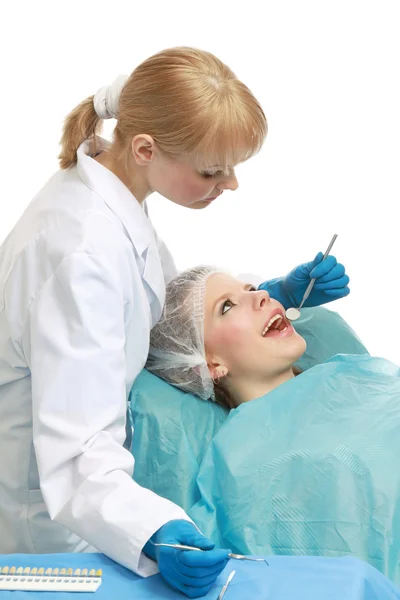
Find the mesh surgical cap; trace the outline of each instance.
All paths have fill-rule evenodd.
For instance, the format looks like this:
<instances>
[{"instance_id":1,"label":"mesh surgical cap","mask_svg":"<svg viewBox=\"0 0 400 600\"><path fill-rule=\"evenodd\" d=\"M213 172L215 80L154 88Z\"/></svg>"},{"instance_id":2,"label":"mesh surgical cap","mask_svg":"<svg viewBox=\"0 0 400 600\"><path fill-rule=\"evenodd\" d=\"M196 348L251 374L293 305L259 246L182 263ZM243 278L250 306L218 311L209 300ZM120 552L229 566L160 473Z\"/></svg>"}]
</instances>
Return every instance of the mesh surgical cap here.
<instances>
[{"instance_id":1,"label":"mesh surgical cap","mask_svg":"<svg viewBox=\"0 0 400 600\"><path fill-rule=\"evenodd\" d=\"M151 332L149 353L146 368L156 375L186 392L194 394L205 400L215 400L213 382L207 365L204 344L205 291L208 278L212 275L222 271L208 266L200 266L188 270L180 274L167 285L165 302L162 316Z\"/></svg>"}]
</instances>

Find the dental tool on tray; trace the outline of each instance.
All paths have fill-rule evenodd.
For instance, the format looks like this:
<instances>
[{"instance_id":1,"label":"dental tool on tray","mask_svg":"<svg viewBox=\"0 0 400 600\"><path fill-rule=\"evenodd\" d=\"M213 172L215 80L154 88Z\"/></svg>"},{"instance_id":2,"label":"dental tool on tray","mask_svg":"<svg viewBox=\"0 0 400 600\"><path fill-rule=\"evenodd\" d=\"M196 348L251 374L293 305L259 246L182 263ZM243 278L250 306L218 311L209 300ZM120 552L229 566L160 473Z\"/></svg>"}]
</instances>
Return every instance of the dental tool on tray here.
<instances>
[{"instance_id":1,"label":"dental tool on tray","mask_svg":"<svg viewBox=\"0 0 400 600\"><path fill-rule=\"evenodd\" d=\"M217 600L223 600L223 596L224 597L229 585L231 582L236 572L235 570L231 572L218 597Z\"/></svg>"},{"instance_id":2,"label":"dental tool on tray","mask_svg":"<svg viewBox=\"0 0 400 600\"><path fill-rule=\"evenodd\" d=\"M157 543L153 542L151 543L156 546L167 547L173 548L178 550L197 551L203 552L203 550L199 548L180 544ZM228 558L235 560L245 560L255 562L264 562L269 567L269 563L265 560L267 559L261 558L251 557L239 554L233 553L229 553Z\"/></svg>"},{"instance_id":3,"label":"dental tool on tray","mask_svg":"<svg viewBox=\"0 0 400 600\"><path fill-rule=\"evenodd\" d=\"M96 592L102 582L102 570L88 569L87 568L74 570L71 568L47 568L4 566L0 568L0 591L29 591L46 592L50 591L59 592Z\"/></svg>"},{"instance_id":4,"label":"dental tool on tray","mask_svg":"<svg viewBox=\"0 0 400 600\"><path fill-rule=\"evenodd\" d=\"M286 309L286 317L291 321L297 320L300 316L300 311L310 294L315 283L316 279L312 278L304 294L301 302L298 308L293 307ZM325 260L329 254L338 235L335 233L324 255L322 260Z\"/></svg>"}]
</instances>

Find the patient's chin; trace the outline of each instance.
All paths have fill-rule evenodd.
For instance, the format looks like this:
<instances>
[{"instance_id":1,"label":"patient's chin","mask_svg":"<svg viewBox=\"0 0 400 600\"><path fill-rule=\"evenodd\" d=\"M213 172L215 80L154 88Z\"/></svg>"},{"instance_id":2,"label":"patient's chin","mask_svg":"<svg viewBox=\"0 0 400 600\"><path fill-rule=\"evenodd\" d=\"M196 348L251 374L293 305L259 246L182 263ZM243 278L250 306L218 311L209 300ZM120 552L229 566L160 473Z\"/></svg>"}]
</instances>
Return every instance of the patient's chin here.
<instances>
[{"instance_id":1,"label":"patient's chin","mask_svg":"<svg viewBox=\"0 0 400 600\"><path fill-rule=\"evenodd\" d=\"M307 345L305 339L298 334L297 334L292 338L291 343L291 347L290 349L292 354L291 359L295 362L301 358L305 352L307 347Z\"/></svg>"}]
</instances>

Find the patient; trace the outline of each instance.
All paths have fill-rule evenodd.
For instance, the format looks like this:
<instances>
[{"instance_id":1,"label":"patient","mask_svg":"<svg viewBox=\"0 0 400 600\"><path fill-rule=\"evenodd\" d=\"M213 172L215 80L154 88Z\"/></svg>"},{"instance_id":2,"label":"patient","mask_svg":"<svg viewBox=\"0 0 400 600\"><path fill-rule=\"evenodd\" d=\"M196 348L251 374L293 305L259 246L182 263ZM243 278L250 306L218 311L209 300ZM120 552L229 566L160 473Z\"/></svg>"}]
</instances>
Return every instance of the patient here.
<instances>
[{"instance_id":1,"label":"patient","mask_svg":"<svg viewBox=\"0 0 400 600\"><path fill-rule=\"evenodd\" d=\"M218 545L241 553L337 556L350 555L366 560L400 584L400 404L400 369L390 362L365 355L339 355L296 376L292 366L305 351L305 343L285 318L282 306L263 291L257 291L224 273L208 267L200 267L186 272L169 284L162 318L152 331L150 352L147 368L170 383L205 400L215 400L233 409L206 451L197 478L200 500L188 513L202 531Z\"/></svg>"},{"instance_id":2,"label":"patient","mask_svg":"<svg viewBox=\"0 0 400 600\"><path fill-rule=\"evenodd\" d=\"M258 291L250 284L245 284L226 273L209 267L199 267L189 270L174 279L168 286L164 311L162 318L152 331L149 356L146 368L173 384L204 399L213 399L231 409L242 403L262 396L299 373L293 366L306 350L306 344L286 318L283 306L262 289Z\"/></svg>"}]
</instances>

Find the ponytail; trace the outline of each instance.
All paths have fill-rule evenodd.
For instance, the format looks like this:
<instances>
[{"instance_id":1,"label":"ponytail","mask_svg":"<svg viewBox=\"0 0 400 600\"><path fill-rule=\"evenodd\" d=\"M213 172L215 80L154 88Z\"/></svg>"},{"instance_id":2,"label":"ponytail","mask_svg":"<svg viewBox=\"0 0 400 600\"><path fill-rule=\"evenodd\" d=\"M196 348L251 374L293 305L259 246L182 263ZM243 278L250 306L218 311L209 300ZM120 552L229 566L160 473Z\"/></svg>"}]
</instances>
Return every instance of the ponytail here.
<instances>
[{"instance_id":1,"label":"ponytail","mask_svg":"<svg viewBox=\"0 0 400 600\"><path fill-rule=\"evenodd\" d=\"M210 53L192 48L182 47L164 50L146 60L137 67L130 76L119 76L111 86L105 86L74 109L66 118L61 142L60 165L63 170L77 163L77 149L84 140L92 138L95 152L96 137L100 132L103 119L113 118L117 120L114 132L113 140L123 156L130 152L132 139L137 135L145 133L152 137L165 155L172 157L184 156L193 162L199 172L210 165L220 165L224 169L242 162L259 152L267 133L267 122L262 108L251 92L235 75L230 68Z\"/></svg>"},{"instance_id":2,"label":"ponytail","mask_svg":"<svg viewBox=\"0 0 400 600\"><path fill-rule=\"evenodd\" d=\"M100 134L102 126L102 121L95 111L93 102L94 96L91 96L79 104L65 119L61 141L61 151L59 156L59 160L61 169L67 169L77 163L77 150L83 141L90 138L96 138L96 135Z\"/></svg>"}]
</instances>

